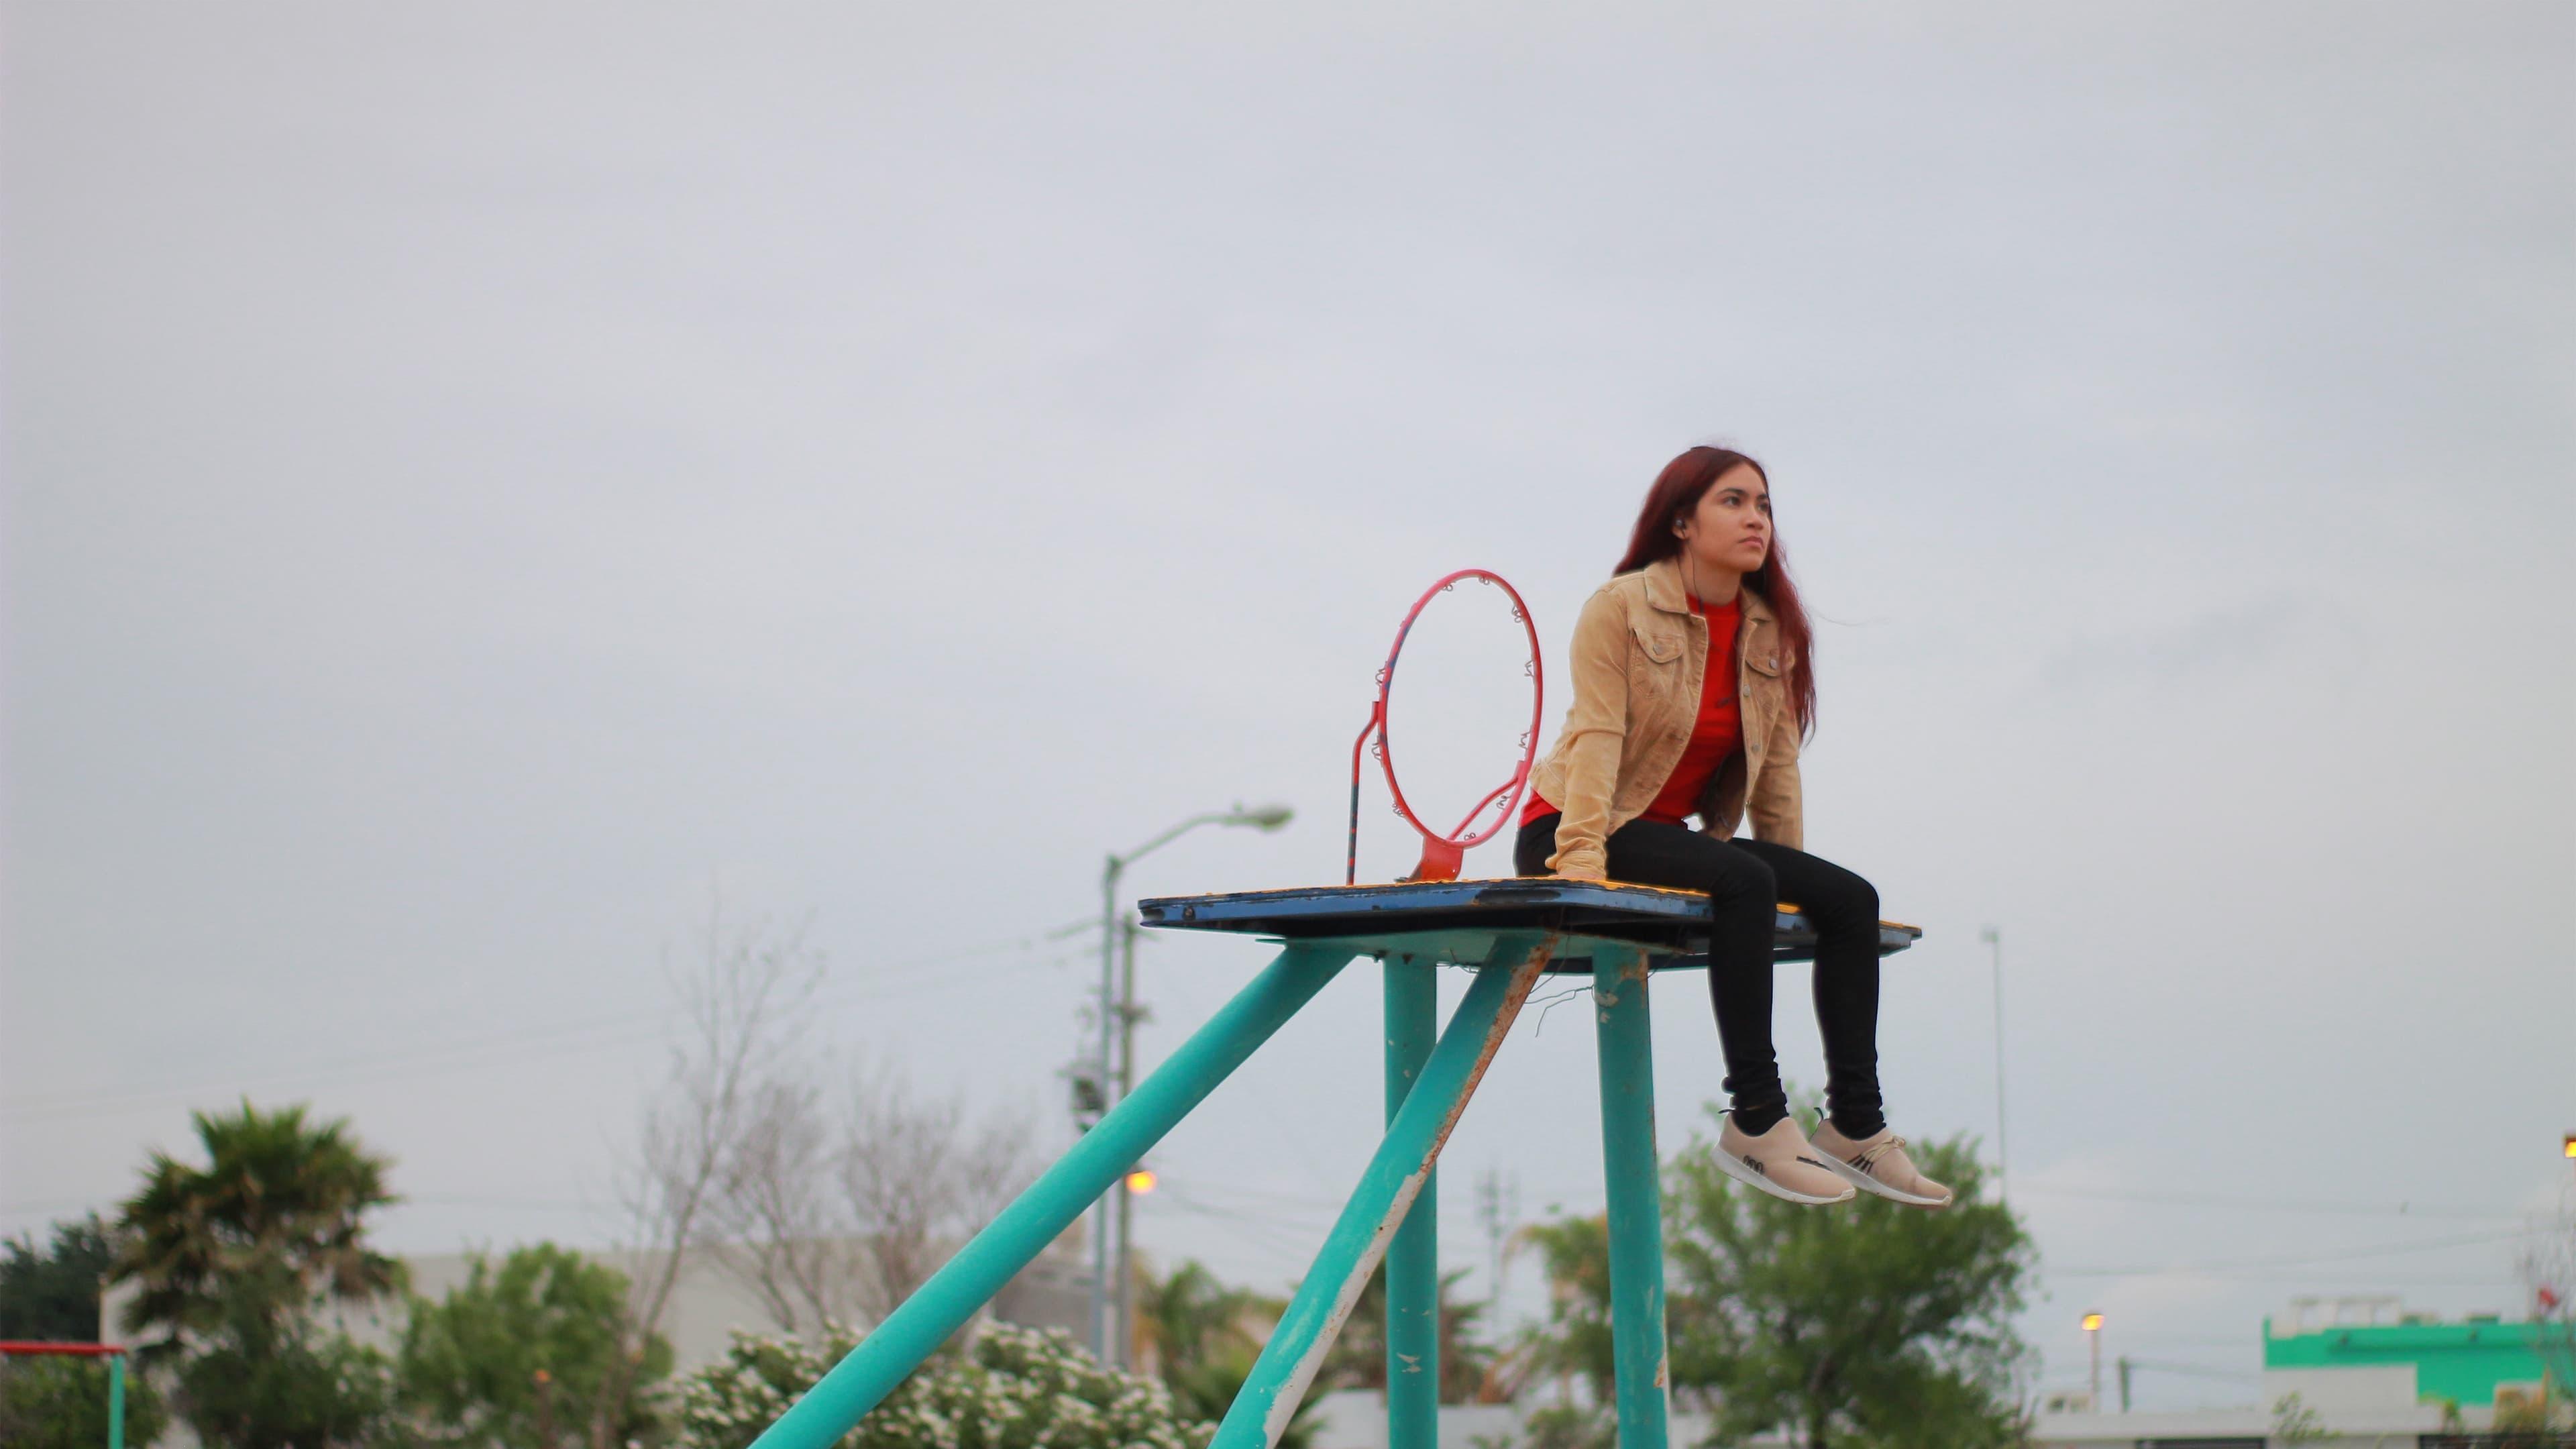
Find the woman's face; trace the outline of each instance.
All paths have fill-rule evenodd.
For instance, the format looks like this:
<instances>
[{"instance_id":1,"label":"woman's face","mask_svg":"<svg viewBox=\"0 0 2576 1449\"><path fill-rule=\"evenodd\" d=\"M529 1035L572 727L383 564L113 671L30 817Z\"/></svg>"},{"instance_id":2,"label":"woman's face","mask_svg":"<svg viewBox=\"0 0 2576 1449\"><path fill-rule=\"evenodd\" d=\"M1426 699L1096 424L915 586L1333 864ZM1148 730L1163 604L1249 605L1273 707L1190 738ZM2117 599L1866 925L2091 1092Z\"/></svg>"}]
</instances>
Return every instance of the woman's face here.
<instances>
[{"instance_id":1,"label":"woman's face","mask_svg":"<svg viewBox=\"0 0 2576 1449\"><path fill-rule=\"evenodd\" d=\"M1720 475L1701 497L1693 513L1677 526L1686 546L1698 563L1747 575L1759 570L1766 560L1771 541L1772 519L1767 484L1758 470L1746 464L1737 464Z\"/></svg>"}]
</instances>

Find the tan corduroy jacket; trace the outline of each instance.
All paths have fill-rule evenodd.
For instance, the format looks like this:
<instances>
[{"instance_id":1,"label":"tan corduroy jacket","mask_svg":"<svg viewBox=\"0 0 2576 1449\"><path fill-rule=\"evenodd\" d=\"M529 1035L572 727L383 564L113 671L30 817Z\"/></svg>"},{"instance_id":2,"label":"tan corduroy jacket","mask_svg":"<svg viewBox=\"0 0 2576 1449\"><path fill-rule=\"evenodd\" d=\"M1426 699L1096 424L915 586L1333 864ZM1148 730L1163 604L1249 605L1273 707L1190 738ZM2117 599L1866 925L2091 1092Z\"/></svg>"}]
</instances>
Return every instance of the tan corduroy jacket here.
<instances>
[{"instance_id":1,"label":"tan corduroy jacket","mask_svg":"<svg viewBox=\"0 0 2576 1449\"><path fill-rule=\"evenodd\" d=\"M1586 603L1576 623L1567 662L1573 698L1559 736L1531 775L1531 789L1563 811L1548 867L1561 877L1604 878L1606 837L1642 814L1657 796L1687 746L1697 715L1710 644L1707 622L1690 609L1677 562L1667 558L1609 580ZM1743 746L1720 765L1698 806L1704 832L1724 840L1749 813L1756 838L1802 849L1803 829L1798 763L1799 730L1786 685L1790 658L1768 604L1747 586L1740 595L1741 617L1736 647Z\"/></svg>"}]
</instances>

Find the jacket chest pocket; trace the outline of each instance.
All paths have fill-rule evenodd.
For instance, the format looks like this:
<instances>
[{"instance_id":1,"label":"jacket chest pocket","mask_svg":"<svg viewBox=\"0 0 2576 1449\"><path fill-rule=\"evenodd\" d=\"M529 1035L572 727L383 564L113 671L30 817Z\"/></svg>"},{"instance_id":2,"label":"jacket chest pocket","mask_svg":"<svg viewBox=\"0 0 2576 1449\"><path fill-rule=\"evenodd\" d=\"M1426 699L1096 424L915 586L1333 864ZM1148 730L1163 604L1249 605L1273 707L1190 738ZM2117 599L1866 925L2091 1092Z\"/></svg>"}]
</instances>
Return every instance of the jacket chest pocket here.
<instances>
[{"instance_id":1,"label":"jacket chest pocket","mask_svg":"<svg viewBox=\"0 0 2576 1449\"><path fill-rule=\"evenodd\" d=\"M1687 715L1680 707L1688 668L1687 643L1680 634L1647 627L1633 627L1629 655L1629 716L1632 741L1642 735L1661 735L1687 729Z\"/></svg>"},{"instance_id":2,"label":"jacket chest pocket","mask_svg":"<svg viewBox=\"0 0 2576 1449\"><path fill-rule=\"evenodd\" d=\"M1666 687L1682 673L1686 644L1678 634L1640 628L1632 630L1629 664L1632 681L1656 687Z\"/></svg>"}]
</instances>

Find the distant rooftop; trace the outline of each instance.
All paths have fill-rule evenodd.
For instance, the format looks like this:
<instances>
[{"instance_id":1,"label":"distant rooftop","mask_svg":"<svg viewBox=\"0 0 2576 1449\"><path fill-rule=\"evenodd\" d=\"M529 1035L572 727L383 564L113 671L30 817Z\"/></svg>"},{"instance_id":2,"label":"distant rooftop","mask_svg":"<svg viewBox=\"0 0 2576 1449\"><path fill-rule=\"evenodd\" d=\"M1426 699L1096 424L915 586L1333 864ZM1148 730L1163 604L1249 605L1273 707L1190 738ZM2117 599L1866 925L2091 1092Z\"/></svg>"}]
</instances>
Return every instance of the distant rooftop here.
<instances>
[{"instance_id":1,"label":"distant rooftop","mask_svg":"<svg viewBox=\"0 0 2576 1449\"><path fill-rule=\"evenodd\" d=\"M2456 1401L2464 1406L2493 1404L2500 1390L2535 1389L2552 1369L2563 1378L2576 1376L2576 1340L2566 1324L2504 1320L2499 1313L2473 1313L2448 1322L2428 1313L2407 1311L2396 1297L2294 1299L2285 1320L2264 1320L2265 1371L2412 1367L2419 1399Z\"/></svg>"}]
</instances>

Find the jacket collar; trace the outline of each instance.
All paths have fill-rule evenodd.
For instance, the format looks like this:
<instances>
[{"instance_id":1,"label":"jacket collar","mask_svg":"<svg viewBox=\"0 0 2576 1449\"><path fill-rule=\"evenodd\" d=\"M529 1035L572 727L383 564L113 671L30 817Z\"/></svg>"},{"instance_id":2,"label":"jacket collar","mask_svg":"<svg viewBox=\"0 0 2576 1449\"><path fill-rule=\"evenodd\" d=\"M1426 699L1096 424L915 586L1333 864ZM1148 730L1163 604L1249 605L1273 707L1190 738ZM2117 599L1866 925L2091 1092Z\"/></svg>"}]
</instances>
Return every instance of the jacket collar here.
<instances>
[{"instance_id":1,"label":"jacket collar","mask_svg":"<svg viewBox=\"0 0 2576 1449\"><path fill-rule=\"evenodd\" d=\"M1646 599L1651 606L1665 612L1687 615L1690 611L1679 565L1673 556L1650 562L1642 571ZM1748 583L1741 588L1740 603L1746 622L1773 622L1774 616L1765 599Z\"/></svg>"}]
</instances>

